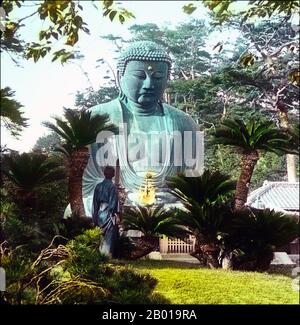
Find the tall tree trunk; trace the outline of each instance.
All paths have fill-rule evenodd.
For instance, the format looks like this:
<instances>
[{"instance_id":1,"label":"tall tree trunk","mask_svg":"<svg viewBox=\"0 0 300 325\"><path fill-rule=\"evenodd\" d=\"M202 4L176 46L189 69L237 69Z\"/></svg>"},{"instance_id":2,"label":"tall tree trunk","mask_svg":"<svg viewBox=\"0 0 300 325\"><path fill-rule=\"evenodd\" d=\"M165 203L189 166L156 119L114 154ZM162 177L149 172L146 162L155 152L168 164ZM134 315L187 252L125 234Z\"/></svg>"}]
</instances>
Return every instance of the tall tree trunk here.
<instances>
[{"instance_id":1,"label":"tall tree trunk","mask_svg":"<svg viewBox=\"0 0 300 325\"><path fill-rule=\"evenodd\" d=\"M255 150L251 152L244 153L241 160L241 172L236 186L235 201L235 207L234 205L235 210L239 210L243 208L247 201L248 191L249 193L249 187L252 175L257 162L259 158L259 155L257 150Z\"/></svg>"},{"instance_id":2,"label":"tall tree trunk","mask_svg":"<svg viewBox=\"0 0 300 325\"><path fill-rule=\"evenodd\" d=\"M74 151L69 159L69 180L68 184L69 196L69 200L72 212L72 213L76 213L80 215L80 217L85 217L85 212L83 203L82 190L82 179L83 173L88 161L89 156L88 152L88 148L85 147L78 150Z\"/></svg>"},{"instance_id":3,"label":"tall tree trunk","mask_svg":"<svg viewBox=\"0 0 300 325\"><path fill-rule=\"evenodd\" d=\"M287 174L288 178L288 182L295 182L297 181L296 168L296 159L295 155L289 154L286 155ZM286 109L281 109L280 111L279 109L279 114L281 127L288 129L289 128L288 113Z\"/></svg>"}]
</instances>

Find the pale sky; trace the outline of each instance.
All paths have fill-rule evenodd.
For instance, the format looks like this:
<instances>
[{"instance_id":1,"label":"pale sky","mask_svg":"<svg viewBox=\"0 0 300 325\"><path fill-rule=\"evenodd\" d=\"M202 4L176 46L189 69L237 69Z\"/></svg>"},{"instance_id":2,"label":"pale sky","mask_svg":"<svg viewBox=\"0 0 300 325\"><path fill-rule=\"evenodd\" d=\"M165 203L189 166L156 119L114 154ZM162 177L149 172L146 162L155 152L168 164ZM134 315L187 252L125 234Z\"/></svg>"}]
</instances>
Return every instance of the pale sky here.
<instances>
[{"instance_id":1,"label":"pale sky","mask_svg":"<svg viewBox=\"0 0 300 325\"><path fill-rule=\"evenodd\" d=\"M40 124L44 121L51 120L51 116L61 115L64 107L74 107L76 91L85 90L89 85L87 81L79 67L73 64L67 64L63 66L58 62L51 63L51 57L42 59L35 63L31 60L20 60L22 67L16 67L7 54L1 53L1 89L9 85L16 93L15 98L24 105L25 117L29 118L29 127L25 128L18 141L11 137L5 129L1 128L1 145L7 144L9 148L22 152L30 150L40 136L49 132ZM114 34L129 37L128 27L133 24L155 23L160 26L164 25L173 26L191 18L182 11L182 6L191 1L123 1L123 6L135 14L136 18L122 25L116 22L112 23L106 18L102 18L102 11L97 10L85 0L82 4L84 8L83 17L91 31L91 35L81 34L77 47L85 57L82 63L83 68L88 74L95 89L99 88L103 80L99 69L95 69L97 59L104 58L114 65L113 57L115 56L114 47L107 41L100 39L100 35ZM26 40L37 40L37 36L42 27L41 21L35 16L25 21L26 25L22 30L22 38ZM206 9L200 8L191 16L195 18L204 18ZM17 17L22 17L33 11L31 7L26 7ZM217 32L213 37L213 43L224 36ZM31 3L26 1L27 6Z\"/></svg>"}]
</instances>

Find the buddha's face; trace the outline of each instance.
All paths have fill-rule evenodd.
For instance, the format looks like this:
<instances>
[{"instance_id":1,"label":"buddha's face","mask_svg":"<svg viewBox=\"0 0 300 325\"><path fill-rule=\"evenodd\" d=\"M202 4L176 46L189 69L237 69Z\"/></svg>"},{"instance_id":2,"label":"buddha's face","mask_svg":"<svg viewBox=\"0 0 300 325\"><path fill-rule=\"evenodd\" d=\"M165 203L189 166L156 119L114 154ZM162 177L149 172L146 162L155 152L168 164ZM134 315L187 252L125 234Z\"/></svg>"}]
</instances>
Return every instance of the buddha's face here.
<instances>
[{"instance_id":1,"label":"buddha's face","mask_svg":"<svg viewBox=\"0 0 300 325\"><path fill-rule=\"evenodd\" d=\"M165 89L167 83L168 73L168 67L167 63L163 62L143 61L129 61L127 65L123 76L120 77L120 86L122 90L126 97L135 103L140 105L146 108L152 106L158 102L162 95Z\"/></svg>"}]
</instances>

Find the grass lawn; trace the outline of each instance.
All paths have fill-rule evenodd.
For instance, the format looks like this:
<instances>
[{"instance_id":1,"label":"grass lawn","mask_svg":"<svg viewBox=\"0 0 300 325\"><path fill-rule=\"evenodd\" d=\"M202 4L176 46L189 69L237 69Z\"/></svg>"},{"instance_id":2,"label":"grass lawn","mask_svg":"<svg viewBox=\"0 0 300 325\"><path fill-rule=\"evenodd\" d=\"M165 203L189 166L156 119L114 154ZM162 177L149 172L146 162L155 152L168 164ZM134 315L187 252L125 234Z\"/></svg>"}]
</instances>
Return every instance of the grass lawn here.
<instances>
[{"instance_id":1,"label":"grass lawn","mask_svg":"<svg viewBox=\"0 0 300 325\"><path fill-rule=\"evenodd\" d=\"M252 272L227 271L223 270L213 270L202 268L196 265L171 261L144 260L130 263L132 267L140 272L149 273L159 281L155 291L169 300L171 304L299 304L299 292L292 289L292 279L286 276Z\"/></svg>"}]
</instances>

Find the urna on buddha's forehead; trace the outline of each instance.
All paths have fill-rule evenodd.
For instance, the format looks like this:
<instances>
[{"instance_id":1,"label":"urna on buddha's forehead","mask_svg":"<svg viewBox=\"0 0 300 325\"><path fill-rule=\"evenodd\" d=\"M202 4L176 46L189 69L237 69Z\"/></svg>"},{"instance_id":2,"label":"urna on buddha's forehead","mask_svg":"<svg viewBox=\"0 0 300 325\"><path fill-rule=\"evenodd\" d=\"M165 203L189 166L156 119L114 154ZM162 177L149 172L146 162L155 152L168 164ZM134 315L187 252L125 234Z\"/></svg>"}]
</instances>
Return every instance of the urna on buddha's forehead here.
<instances>
[{"instance_id":1,"label":"urna on buddha's forehead","mask_svg":"<svg viewBox=\"0 0 300 325\"><path fill-rule=\"evenodd\" d=\"M168 65L169 74L170 70L172 61L170 57L167 53L162 46L150 41L140 41L132 44L125 49L121 54L118 60L117 67L121 75L124 75L125 70L126 66L129 61L149 61L166 62Z\"/></svg>"}]
</instances>

